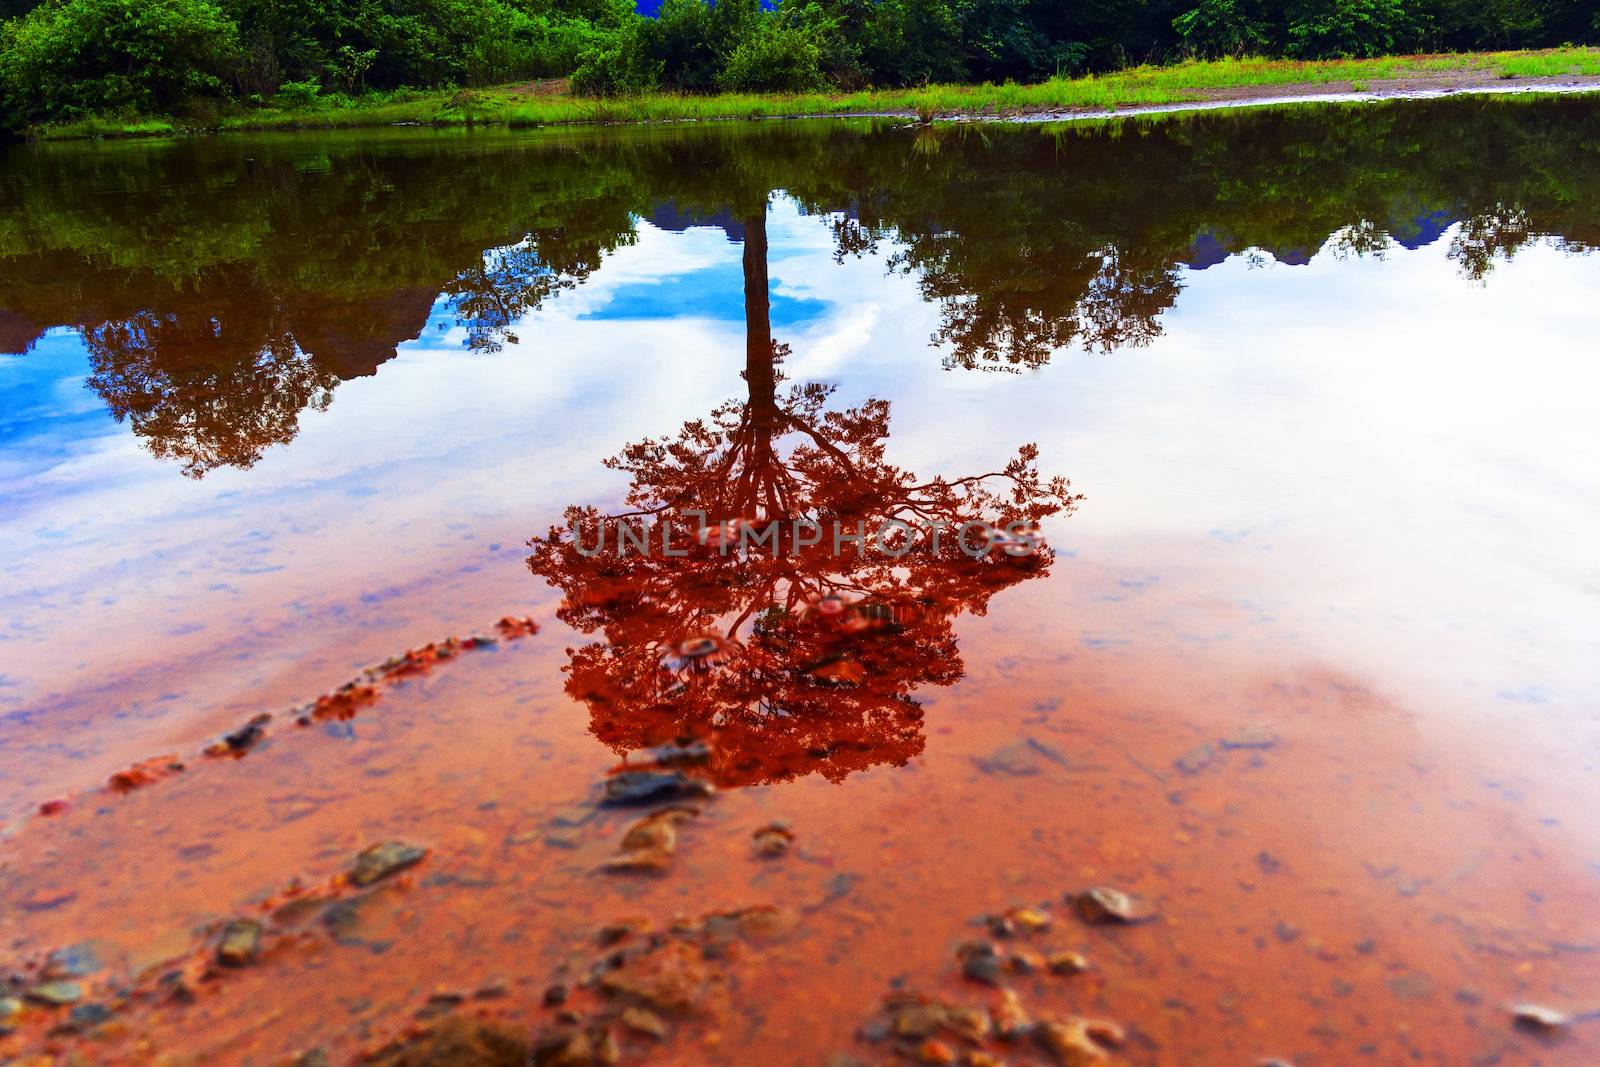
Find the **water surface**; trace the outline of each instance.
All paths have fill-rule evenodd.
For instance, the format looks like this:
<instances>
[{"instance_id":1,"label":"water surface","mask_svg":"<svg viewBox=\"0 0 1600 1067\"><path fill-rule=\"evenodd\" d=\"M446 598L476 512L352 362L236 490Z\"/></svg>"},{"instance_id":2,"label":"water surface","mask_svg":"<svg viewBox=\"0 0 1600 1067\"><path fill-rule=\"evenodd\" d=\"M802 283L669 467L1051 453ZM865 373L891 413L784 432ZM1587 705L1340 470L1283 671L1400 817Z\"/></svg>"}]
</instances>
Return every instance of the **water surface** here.
<instances>
[{"instance_id":1,"label":"water surface","mask_svg":"<svg viewBox=\"0 0 1600 1067\"><path fill-rule=\"evenodd\" d=\"M0 1051L84 1048L95 1062L274 1063L317 1046L342 1063L449 1015L546 1032L563 1009L617 1034L625 1062L809 1064L938 1052L859 1036L903 993L993 1009L1001 993L963 976L958 950L1008 907L1049 905L1050 930L999 938L1003 953L1083 952L1084 974L1004 973L1030 1015L1117 1021L1127 1063L1593 1063L1599 1023L1547 1038L1513 1029L1509 1005L1600 1008L1600 788L1600 579L1594 294L1600 284L1600 110L1577 99L1313 107L1032 129L788 123L525 134L419 131L12 148L0 164L0 803L9 818L0 881L8 969L33 985L53 949L90 940L101 963L82 990L114 1020L51 1037L66 1008L29 1007ZM895 559L790 543L741 557L691 535L684 555L583 556L572 539L623 515L654 530L700 510L717 519L1041 521L1042 555L917 550ZM716 795L692 797L661 870L607 871L646 810L598 807L605 780L663 758ZM598 929L626 919L660 932L625 935L622 970L668 966L691 990L660 1041L614 1022L638 994L590 983ZM1113 928L1082 923L1063 896L1100 884L1137 893L1155 919ZM341 878L360 849L388 839L428 849L423 862L368 889ZM217 938L239 917L262 922L262 952L240 968L215 964ZM202 751L264 711L274 717L221 758ZM487 650L439 641L493 634L499 618L532 618ZM1010 1063L1048 1062L1027 1040L994 1045ZM777 822L793 839L775 858L758 832Z\"/></svg>"}]
</instances>

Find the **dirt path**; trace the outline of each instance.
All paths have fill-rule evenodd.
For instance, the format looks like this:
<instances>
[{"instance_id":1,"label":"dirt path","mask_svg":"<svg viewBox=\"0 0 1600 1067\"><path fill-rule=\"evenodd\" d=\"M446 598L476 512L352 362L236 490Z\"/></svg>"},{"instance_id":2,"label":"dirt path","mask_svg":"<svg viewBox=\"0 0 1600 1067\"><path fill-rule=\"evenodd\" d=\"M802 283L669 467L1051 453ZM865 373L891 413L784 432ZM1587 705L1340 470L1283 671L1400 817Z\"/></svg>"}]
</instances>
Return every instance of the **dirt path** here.
<instances>
[{"instance_id":1,"label":"dirt path","mask_svg":"<svg viewBox=\"0 0 1600 1067\"><path fill-rule=\"evenodd\" d=\"M1155 104L1128 104L1109 109L1097 107L1039 107L1002 112L999 116L978 112L948 116L975 119L996 117L1012 120L1040 121L1069 118L1087 118L1270 105L1280 103L1342 101L1356 102L1395 99L1426 99L1457 94L1513 94L1537 92L1591 92L1600 90L1600 76L1576 75L1504 78L1490 70L1467 70L1389 79L1345 80L1197 88L1192 99Z\"/></svg>"}]
</instances>

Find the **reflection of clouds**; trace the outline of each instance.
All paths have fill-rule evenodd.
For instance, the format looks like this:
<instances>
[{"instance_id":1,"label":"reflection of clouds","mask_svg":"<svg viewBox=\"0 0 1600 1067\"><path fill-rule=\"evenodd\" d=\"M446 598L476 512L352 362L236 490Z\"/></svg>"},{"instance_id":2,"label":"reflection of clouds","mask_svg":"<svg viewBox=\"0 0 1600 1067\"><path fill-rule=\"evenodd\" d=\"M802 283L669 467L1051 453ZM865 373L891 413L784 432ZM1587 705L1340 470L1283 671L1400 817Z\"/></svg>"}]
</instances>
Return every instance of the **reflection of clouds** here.
<instances>
[{"instance_id":1,"label":"reflection of clouds","mask_svg":"<svg viewBox=\"0 0 1600 1067\"><path fill-rule=\"evenodd\" d=\"M1592 669L1600 476L1586 458L1600 453L1600 431L1589 412L1600 369L1588 354L1600 261L1530 246L1475 288L1446 257L1449 240L1375 260L1317 255L1307 266L1250 268L1244 255L1185 276L1185 289L1151 347L1105 355L1062 352L1045 368L1016 375L946 372L926 342L938 319L909 277L885 275L881 256L835 262L825 224L778 198L769 221L773 291L826 305L822 315L780 332L791 380L838 380L841 403L876 394L895 402L895 460L925 473L971 469L1029 439L1089 497L1076 519L1053 532L1058 548L1094 565L1211 583L1188 609L1199 622L1242 605L1277 618L1305 646L1396 683L1519 691L1537 677L1557 709L1598 688ZM624 289L689 272L726 271L736 292L741 250L715 228L668 233L641 223L637 244L615 250L596 274L519 324L520 342L493 356L462 351L460 330L428 331L372 377L342 383L327 413L305 412L299 437L248 471L219 470L195 484L105 419L69 420L55 437L0 446L0 490L9 508L0 524L0 617L34 662L6 700L25 700L39 675L85 654L65 650L79 609L97 612L96 657L134 657L141 625L179 625L185 613L233 605L319 605L408 576L449 568L499 542L494 574L519 596L534 595L519 565L521 539L570 502L609 502L624 484L597 462L643 434L664 433L736 392L744 355L740 325L711 318L613 322L605 313ZM48 365L75 411L96 401L77 385L82 357L72 369ZM1251 532L1236 544L1208 536L1212 530ZM14 376L38 353L0 365Z\"/></svg>"},{"instance_id":2,"label":"reflection of clouds","mask_svg":"<svg viewBox=\"0 0 1600 1067\"><path fill-rule=\"evenodd\" d=\"M373 376L343 382L327 412L305 411L296 441L269 451L252 470L217 469L200 483L180 478L174 465L153 459L125 428L101 418L50 453L2 451L6 496L28 504L0 525L5 594L0 596L0 617L28 617L47 673L51 656L66 656L64 634L79 623L72 613L93 604L107 630L97 654L136 658L141 619L160 630L182 627L187 616L243 606L313 604L463 563L464 557L499 542L509 585L520 596L535 592L520 570L522 539L572 501L610 502L623 485L597 462L642 433L663 432L736 393L744 358L743 323L691 318L658 321L605 319L616 293L641 282L711 269L730 271L730 291L739 292L741 250L716 229L666 233L641 223L638 244L618 249L588 281L521 321L519 342L492 356L462 350L463 330L433 328L450 315L438 305L427 329ZM835 281L827 259L804 258L819 279L806 293L830 307L806 334L824 343L844 301L856 300L882 269L868 264ZM783 204L774 210L773 245L781 250L819 224ZM63 336L78 352L75 374L82 375L81 341ZM76 386L93 408L99 401Z\"/></svg>"},{"instance_id":3,"label":"reflection of clouds","mask_svg":"<svg viewBox=\"0 0 1600 1067\"><path fill-rule=\"evenodd\" d=\"M896 397L897 447L909 465L962 464L988 435L1024 434L1089 497L1075 520L1054 533L1094 564L1178 570L1192 580L1220 582L1229 601L1260 603L1315 653L1368 665L1389 683L1460 695L1463 687L1518 688L1527 676L1549 680L1569 709L1579 694L1596 695L1594 604L1581 590L1596 574L1591 547L1600 531L1600 473L1583 458L1600 453L1600 427L1586 411L1600 381L1600 366L1587 354L1600 262L1528 247L1477 288L1462 280L1444 241L1412 253L1395 248L1384 262L1317 256L1307 266L1251 269L1241 256L1187 277L1184 295L1164 319L1167 336L1145 350L1098 356L1063 353L1035 375L999 381L976 375L961 383L906 372ZM1251 532L1236 544L1206 536L1212 530Z\"/></svg>"}]
</instances>

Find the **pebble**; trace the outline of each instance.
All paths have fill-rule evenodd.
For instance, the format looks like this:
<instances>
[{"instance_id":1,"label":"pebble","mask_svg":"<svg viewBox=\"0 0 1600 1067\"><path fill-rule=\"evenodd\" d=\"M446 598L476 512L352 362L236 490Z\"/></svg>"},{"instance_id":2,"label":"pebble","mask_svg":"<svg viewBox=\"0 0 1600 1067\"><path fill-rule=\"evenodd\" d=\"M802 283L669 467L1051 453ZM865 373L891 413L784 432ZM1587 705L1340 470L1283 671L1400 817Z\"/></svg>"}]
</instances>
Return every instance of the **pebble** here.
<instances>
[{"instance_id":1,"label":"pebble","mask_svg":"<svg viewBox=\"0 0 1600 1067\"><path fill-rule=\"evenodd\" d=\"M628 1030L664 1041L668 1033L665 1021L655 1013L643 1008L632 1007L625 1010L620 1017L621 1024Z\"/></svg>"},{"instance_id":2,"label":"pebble","mask_svg":"<svg viewBox=\"0 0 1600 1067\"><path fill-rule=\"evenodd\" d=\"M1277 735L1268 724L1250 724L1237 729L1220 739L1223 747L1231 749L1266 749L1274 747L1278 740Z\"/></svg>"},{"instance_id":3,"label":"pebble","mask_svg":"<svg viewBox=\"0 0 1600 1067\"><path fill-rule=\"evenodd\" d=\"M596 934L596 942L603 947L615 944L623 940L631 934L644 928L647 924L645 920L636 918L615 921L600 927Z\"/></svg>"},{"instance_id":4,"label":"pebble","mask_svg":"<svg viewBox=\"0 0 1600 1067\"><path fill-rule=\"evenodd\" d=\"M608 1028L600 1027L582 1030L571 1027L559 1027L540 1036L536 1041L531 1055L527 1061L529 1067L591 1067L598 1064L608 1065L617 1063L621 1055L615 1037Z\"/></svg>"},{"instance_id":5,"label":"pebble","mask_svg":"<svg viewBox=\"0 0 1600 1067\"><path fill-rule=\"evenodd\" d=\"M987 755L972 757L974 765L986 774L1015 777L1026 777L1039 774L1042 769L1040 753L1025 741L1017 741L1002 746Z\"/></svg>"},{"instance_id":6,"label":"pebble","mask_svg":"<svg viewBox=\"0 0 1600 1067\"><path fill-rule=\"evenodd\" d=\"M1119 1048L1126 1043L1126 1031L1119 1024L1106 1020L1084 1020L1084 1028L1089 1037L1103 1046L1114 1048Z\"/></svg>"},{"instance_id":7,"label":"pebble","mask_svg":"<svg viewBox=\"0 0 1600 1067\"><path fill-rule=\"evenodd\" d=\"M757 855L768 858L776 858L785 855L794 839L794 834L781 824L775 823L756 830L753 835Z\"/></svg>"},{"instance_id":8,"label":"pebble","mask_svg":"<svg viewBox=\"0 0 1600 1067\"><path fill-rule=\"evenodd\" d=\"M1059 1067L1092 1067L1109 1063L1110 1059L1106 1051L1093 1040L1084 1021L1079 1018L1066 1021L1047 1021L1038 1023L1032 1030L1035 1041Z\"/></svg>"},{"instance_id":9,"label":"pebble","mask_svg":"<svg viewBox=\"0 0 1600 1067\"><path fill-rule=\"evenodd\" d=\"M1003 990L999 1003L990 1010L994 1030L1003 1040L1015 1040L1024 1036L1030 1032L1033 1024L1016 993L1010 990Z\"/></svg>"},{"instance_id":10,"label":"pebble","mask_svg":"<svg viewBox=\"0 0 1600 1067\"><path fill-rule=\"evenodd\" d=\"M1146 921L1154 917L1153 913L1135 898L1120 890L1108 887L1094 887L1073 897L1072 902L1079 916L1086 922L1093 924L1128 924Z\"/></svg>"},{"instance_id":11,"label":"pebble","mask_svg":"<svg viewBox=\"0 0 1600 1067\"><path fill-rule=\"evenodd\" d=\"M265 737L266 727L271 719L270 713L262 713L254 717L238 729L227 734L207 747L204 751L209 755L242 754L255 746Z\"/></svg>"},{"instance_id":12,"label":"pebble","mask_svg":"<svg viewBox=\"0 0 1600 1067\"><path fill-rule=\"evenodd\" d=\"M28 998L41 1003L58 1006L73 1003L81 999L84 994L83 986L73 981L49 981L33 987L28 992Z\"/></svg>"},{"instance_id":13,"label":"pebble","mask_svg":"<svg viewBox=\"0 0 1600 1067\"><path fill-rule=\"evenodd\" d=\"M629 957L624 965L601 975L597 984L606 995L619 998L666 1013L687 1013L697 1009L707 994L708 985L713 981L713 975L698 949L686 944L674 943L647 955Z\"/></svg>"},{"instance_id":14,"label":"pebble","mask_svg":"<svg viewBox=\"0 0 1600 1067\"><path fill-rule=\"evenodd\" d=\"M1186 774L1196 774L1211 764L1216 755L1216 748L1208 742L1197 746L1175 760L1174 765L1178 770Z\"/></svg>"},{"instance_id":15,"label":"pebble","mask_svg":"<svg viewBox=\"0 0 1600 1067\"><path fill-rule=\"evenodd\" d=\"M1025 949L1018 949L1011 952L1007 959L1007 965L1014 972L1020 975L1028 975L1036 973L1043 969L1044 961L1038 954Z\"/></svg>"},{"instance_id":16,"label":"pebble","mask_svg":"<svg viewBox=\"0 0 1600 1067\"><path fill-rule=\"evenodd\" d=\"M1533 1032L1548 1033L1560 1030L1566 1027L1570 1021L1567 1015L1554 1009L1534 1004L1524 1004L1515 1005L1512 1010L1513 1022L1517 1028Z\"/></svg>"},{"instance_id":17,"label":"pebble","mask_svg":"<svg viewBox=\"0 0 1600 1067\"><path fill-rule=\"evenodd\" d=\"M398 841L388 841L370 846L359 854L348 874L349 880L353 885L363 887L374 884L395 873L420 863L428 854L426 849Z\"/></svg>"},{"instance_id":18,"label":"pebble","mask_svg":"<svg viewBox=\"0 0 1600 1067\"><path fill-rule=\"evenodd\" d=\"M988 942L968 942L957 948L957 957L960 961L963 975L971 980L999 988L1002 984L1002 962L994 945Z\"/></svg>"},{"instance_id":19,"label":"pebble","mask_svg":"<svg viewBox=\"0 0 1600 1067\"><path fill-rule=\"evenodd\" d=\"M89 1030L110 1020L113 1016L112 1010L105 1005L96 1003L76 1005L70 1011L67 1018L58 1029L64 1032L81 1032Z\"/></svg>"},{"instance_id":20,"label":"pebble","mask_svg":"<svg viewBox=\"0 0 1600 1067\"><path fill-rule=\"evenodd\" d=\"M527 1038L518 1032L459 1016L450 1016L359 1060L377 1067L446 1067L450 1065L476 1065L480 1067L508 1067L547 1062L531 1058ZM588 1067L589 1061L583 1060L584 1067Z\"/></svg>"},{"instance_id":21,"label":"pebble","mask_svg":"<svg viewBox=\"0 0 1600 1067\"><path fill-rule=\"evenodd\" d=\"M643 805L662 801L710 797L716 789L709 783L677 771L627 771L606 778L601 804L605 806L620 806Z\"/></svg>"},{"instance_id":22,"label":"pebble","mask_svg":"<svg viewBox=\"0 0 1600 1067\"><path fill-rule=\"evenodd\" d=\"M668 869L676 849L676 825L694 817L697 813L691 810L678 808L664 810L643 818L628 828L620 844L620 854L602 865L603 870L614 872L642 872L661 873Z\"/></svg>"},{"instance_id":23,"label":"pebble","mask_svg":"<svg viewBox=\"0 0 1600 1067\"><path fill-rule=\"evenodd\" d=\"M543 834L543 843L550 847L569 849L576 849L583 843L584 835L580 830L563 827L552 827Z\"/></svg>"},{"instance_id":24,"label":"pebble","mask_svg":"<svg viewBox=\"0 0 1600 1067\"><path fill-rule=\"evenodd\" d=\"M48 980L79 978L91 975L101 970L104 964L94 944L90 942L83 942L55 950L48 957L41 971L42 977Z\"/></svg>"},{"instance_id":25,"label":"pebble","mask_svg":"<svg viewBox=\"0 0 1600 1067\"><path fill-rule=\"evenodd\" d=\"M1052 973L1060 975L1073 975L1081 973L1088 969L1088 961L1081 953L1073 951L1064 951L1051 954L1047 960L1047 966Z\"/></svg>"},{"instance_id":26,"label":"pebble","mask_svg":"<svg viewBox=\"0 0 1600 1067\"><path fill-rule=\"evenodd\" d=\"M253 961L260 953L263 928L260 922L249 919L236 919L229 922L222 932L217 948L217 958L222 964L232 967L244 966Z\"/></svg>"},{"instance_id":27,"label":"pebble","mask_svg":"<svg viewBox=\"0 0 1600 1067\"><path fill-rule=\"evenodd\" d=\"M916 1001L899 1005L892 1014L891 1031L896 1036L906 1038L923 1038L935 1033L941 1025L944 1017L943 1006L927 1001Z\"/></svg>"}]
</instances>

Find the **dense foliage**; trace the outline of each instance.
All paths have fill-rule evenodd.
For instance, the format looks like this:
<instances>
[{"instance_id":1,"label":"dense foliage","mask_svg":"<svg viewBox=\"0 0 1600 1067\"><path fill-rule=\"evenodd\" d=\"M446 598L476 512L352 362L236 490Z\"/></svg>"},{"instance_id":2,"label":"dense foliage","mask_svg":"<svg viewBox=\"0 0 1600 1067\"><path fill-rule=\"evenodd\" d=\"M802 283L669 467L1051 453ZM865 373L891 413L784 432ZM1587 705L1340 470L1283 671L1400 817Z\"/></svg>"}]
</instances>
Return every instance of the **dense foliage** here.
<instances>
[{"instance_id":1,"label":"dense foliage","mask_svg":"<svg viewBox=\"0 0 1600 1067\"><path fill-rule=\"evenodd\" d=\"M779 0L666 0L655 18L639 16L630 0L44 0L0 0L0 116L11 127L102 114L203 112L221 101L304 103L317 97L414 87L467 86L571 74L579 91L602 94L643 91L794 90L977 81L1031 81L1186 56L1268 55L1316 58L1587 43L1600 40L1600 5L1594 0Z\"/></svg>"}]
</instances>

